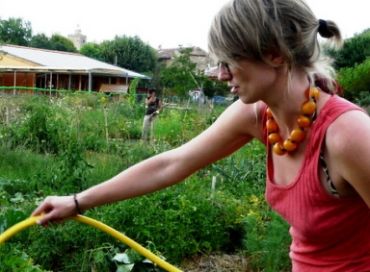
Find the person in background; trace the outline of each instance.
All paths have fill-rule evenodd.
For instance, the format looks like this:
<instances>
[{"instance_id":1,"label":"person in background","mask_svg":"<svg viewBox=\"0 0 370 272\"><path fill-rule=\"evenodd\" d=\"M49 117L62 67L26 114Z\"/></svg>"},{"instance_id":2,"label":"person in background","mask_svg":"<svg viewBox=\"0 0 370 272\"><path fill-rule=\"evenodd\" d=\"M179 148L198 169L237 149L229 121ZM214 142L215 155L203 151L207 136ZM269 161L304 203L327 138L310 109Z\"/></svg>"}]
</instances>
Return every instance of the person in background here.
<instances>
[{"instance_id":1,"label":"person in background","mask_svg":"<svg viewBox=\"0 0 370 272\"><path fill-rule=\"evenodd\" d=\"M149 90L148 96L146 97L145 102L146 110L143 122L142 136L142 140L143 139L147 141L150 141L153 136L154 121L156 117L159 113L162 106L162 103L160 99L156 96L156 91L154 90Z\"/></svg>"},{"instance_id":2,"label":"person in background","mask_svg":"<svg viewBox=\"0 0 370 272\"><path fill-rule=\"evenodd\" d=\"M39 223L43 224L68 218L81 211L104 204L139 196L176 184L198 170L233 153L255 138L266 146L266 200L290 225L292 241L289 254L294 272L370 271L370 166L370 118L363 109L337 95L338 87L334 80L333 70L328 62L321 58L318 36L341 43L340 30L333 21L318 19L303 0L232 0L224 6L214 18L209 34L209 51L220 61L218 79L228 82L232 94L240 98L229 106L210 127L193 139L181 146L138 163L105 182L87 189L75 195L47 197L32 214L45 214Z\"/></svg>"}]
</instances>

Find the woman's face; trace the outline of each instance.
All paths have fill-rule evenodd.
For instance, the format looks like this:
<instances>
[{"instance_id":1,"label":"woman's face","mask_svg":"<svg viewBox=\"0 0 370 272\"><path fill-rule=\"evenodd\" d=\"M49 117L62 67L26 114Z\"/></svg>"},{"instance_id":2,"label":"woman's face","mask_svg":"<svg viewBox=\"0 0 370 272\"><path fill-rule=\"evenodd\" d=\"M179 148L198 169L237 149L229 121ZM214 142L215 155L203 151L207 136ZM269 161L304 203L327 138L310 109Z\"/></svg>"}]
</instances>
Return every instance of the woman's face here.
<instances>
[{"instance_id":1,"label":"woman's face","mask_svg":"<svg viewBox=\"0 0 370 272\"><path fill-rule=\"evenodd\" d=\"M223 81L227 81L229 86L231 87L231 93L240 97L238 98L245 103L253 103L266 98L272 90L277 79L277 73L275 68L261 61L253 61L244 59L236 62L236 64L230 65L223 63L220 64L218 78Z\"/></svg>"}]
</instances>

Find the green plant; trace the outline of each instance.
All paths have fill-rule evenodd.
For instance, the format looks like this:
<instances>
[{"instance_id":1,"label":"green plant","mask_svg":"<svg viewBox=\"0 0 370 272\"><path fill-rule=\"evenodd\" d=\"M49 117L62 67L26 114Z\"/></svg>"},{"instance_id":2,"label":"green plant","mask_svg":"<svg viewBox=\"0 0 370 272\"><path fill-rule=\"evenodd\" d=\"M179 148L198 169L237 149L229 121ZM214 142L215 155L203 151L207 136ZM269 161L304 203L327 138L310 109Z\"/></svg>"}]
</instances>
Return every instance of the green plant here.
<instances>
[{"instance_id":1,"label":"green plant","mask_svg":"<svg viewBox=\"0 0 370 272\"><path fill-rule=\"evenodd\" d=\"M288 255L289 247L291 239L288 233L288 224L278 215L272 211L267 205L262 196L253 194L246 198L246 202L248 202L249 211L244 221L245 225L246 234L244 238L244 243L249 259L250 265L254 271L260 271L260 268L267 272L283 271L287 271L290 266L290 261Z\"/></svg>"},{"instance_id":2,"label":"green plant","mask_svg":"<svg viewBox=\"0 0 370 272\"><path fill-rule=\"evenodd\" d=\"M14 106L11 117L0 129L0 232L27 217L41 199L50 194L69 194L101 182L140 161L186 142L212 123L224 108L218 107L203 112L185 104L176 109L165 108L156 125L156 142L144 146L141 141L134 140L136 133L140 133L144 107L140 103L132 109L126 99L107 99L103 106L99 101L102 95L76 93L51 99L23 97L11 97L7 103ZM255 271L266 269L285 271L289 269L287 247L289 242L287 226L269 210L263 200L265 176L265 150L263 144L253 142L229 157L201 170L180 184L156 193L90 210L86 214L117 229L158 254L165 256L170 263L178 264L185 258L206 253L221 252L232 253L243 249L249 257ZM8 250L0 251L0 257L21 260L33 269L57 271L116 271L123 268L123 263L113 259L116 254L129 254L126 247L104 233L72 221L46 228L35 226L17 235L6 243ZM141 257L127 262L133 271L151 271ZM40 149L40 139L47 139L46 149ZM106 143L105 123L108 127L109 144ZM27 131L32 131L33 139L27 139ZM43 106L49 114L42 114ZM106 123L102 107L106 109ZM217 181L212 188L213 176ZM283 260L277 265L275 259ZM36 120L41 120L38 129ZM37 135L39 129L44 132Z\"/></svg>"},{"instance_id":3,"label":"green plant","mask_svg":"<svg viewBox=\"0 0 370 272\"><path fill-rule=\"evenodd\" d=\"M120 272L139 272L143 271L148 272L157 272L164 271L158 267L149 260L138 254L138 253L131 249L127 249L122 253L116 253L112 259L115 263L117 267L117 271ZM152 252L154 252L158 255L160 256L159 253L152 250Z\"/></svg>"},{"instance_id":4,"label":"green plant","mask_svg":"<svg viewBox=\"0 0 370 272\"><path fill-rule=\"evenodd\" d=\"M30 257L26 253L14 248L5 245L0 247L0 272L48 272L42 269L39 265L35 265Z\"/></svg>"}]
</instances>

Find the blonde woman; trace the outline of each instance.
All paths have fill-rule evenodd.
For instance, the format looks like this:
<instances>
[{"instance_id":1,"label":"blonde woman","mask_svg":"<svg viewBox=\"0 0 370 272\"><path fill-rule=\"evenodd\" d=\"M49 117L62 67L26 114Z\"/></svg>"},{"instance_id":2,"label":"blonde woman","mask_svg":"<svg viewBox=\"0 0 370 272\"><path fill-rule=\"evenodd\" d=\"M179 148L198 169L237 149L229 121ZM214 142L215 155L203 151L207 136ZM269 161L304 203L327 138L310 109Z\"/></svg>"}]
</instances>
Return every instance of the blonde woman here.
<instances>
[{"instance_id":1,"label":"blonde woman","mask_svg":"<svg viewBox=\"0 0 370 272\"><path fill-rule=\"evenodd\" d=\"M219 61L219 79L228 82L232 94L238 95L240 99L227 108L213 125L186 144L141 162L107 181L72 196L48 197L32 214L46 213L40 224L69 217L80 211L108 203L126 199L149 193L179 182L201 168L229 155L248 143L253 139L257 139L266 145L267 158L266 165L266 200L291 225L290 232L292 239L290 254L293 271L370 271L370 168L368 164L370 157L370 117L360 108L337 95L338 88L331 75L331 68L327 63L320 61L319 35L337 42L341 41L340 32L335 22L317 19L303 0L233 0L224 6L214 18L209 35L209 50Z\"/></svg>"}]
</instances>

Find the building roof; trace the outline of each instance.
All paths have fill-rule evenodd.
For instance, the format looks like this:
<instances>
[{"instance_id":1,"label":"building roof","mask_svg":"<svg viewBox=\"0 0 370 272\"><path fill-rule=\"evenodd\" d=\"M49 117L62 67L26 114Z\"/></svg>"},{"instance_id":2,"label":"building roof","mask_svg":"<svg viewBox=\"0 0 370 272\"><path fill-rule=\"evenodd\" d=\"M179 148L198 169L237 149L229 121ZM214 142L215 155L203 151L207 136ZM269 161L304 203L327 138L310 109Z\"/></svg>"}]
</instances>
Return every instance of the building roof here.
<instances>
[{"instance_id":1,"label":"building roof","mask_svg":"<svg viewBox=\"0 0 370 272\"><path fill-rule=\"evenodd\" d=\"M207 69L205 69L204 73L207 77L212 78L217 78L218 76L219 71L219 67L217 66L213 66L211 67L207 67Z\"/></svg>"},{"instance_id":2,"label":"building roof","mask_svg":"<svg viewBox=\"0 0 370 272\"><path fill-rule=\"evenodd\" d=\"M177 47L179 48L175 48L161 49L163 48L158 49L157 54L158 52L158 59L170 59L172 58L182 50L189 49L191 49L190 56L194 56L207 57L208 55L208 53L204 50L198 47Z\"/></svg>"},{"instance_id":3,"label":"building roof","mask_svg":"<svg viewBox=\"0 0 370 272\"><path fill-rule=\"evenodd\" d=\"M87 57L78 53L65 52L35 48L12 45L0 45L0 53L7 54L26 60L35 64L36 65L30 66L18 67L0 66L1 70L7 69L18 70L24 69L35 70L39 69L41 70L78 72L106 74L112 74L119 76L135 78L150 79L150 78L142 74L126 69Z\"/></svg>"}]
</instances>

